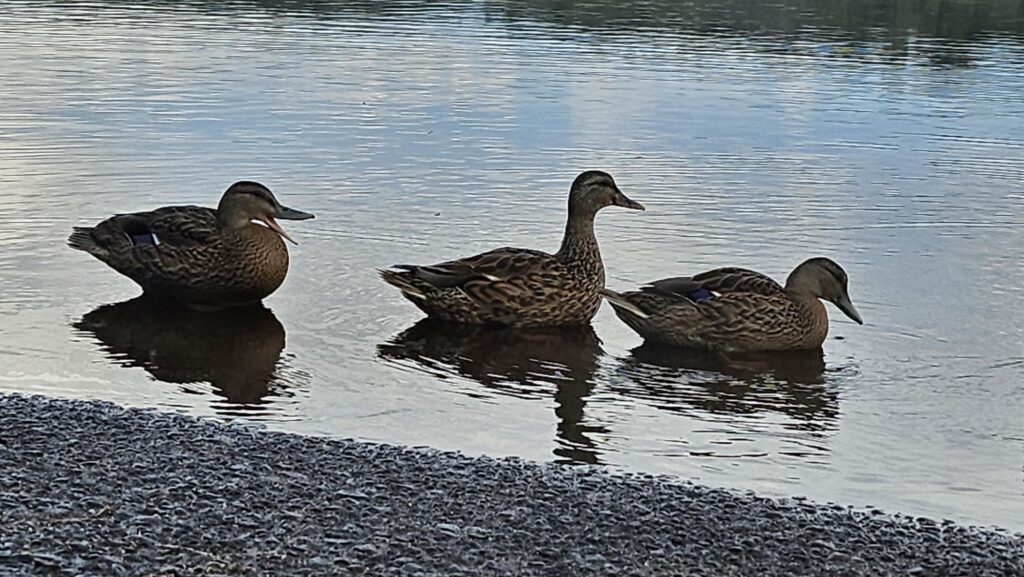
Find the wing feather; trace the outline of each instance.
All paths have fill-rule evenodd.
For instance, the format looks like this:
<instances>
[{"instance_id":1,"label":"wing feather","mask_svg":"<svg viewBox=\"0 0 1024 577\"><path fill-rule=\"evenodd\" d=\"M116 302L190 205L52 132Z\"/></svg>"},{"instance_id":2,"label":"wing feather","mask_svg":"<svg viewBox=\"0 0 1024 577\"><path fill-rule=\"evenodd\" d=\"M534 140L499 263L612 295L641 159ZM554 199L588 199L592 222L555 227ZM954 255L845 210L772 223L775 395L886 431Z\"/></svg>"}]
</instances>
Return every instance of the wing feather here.
<instances>
[{"instance_id":1,"label":"wing feather","mask_svg":"<svg viewBox=\"0 0 1024 577\"><path fill-rule=\"evenodd\" d=\"M784 288L768 276L751 270L734 267L727 267L704 272L690 277L671 277L657 280L642 286L640 290L667 296L680 297L695 300L693 295L701 291L706 291L719 294L738 293L750 293L767 296L785 292Z\"/></svg>"},{"instance_id":2,"label":"wing feather","mask_svg":"<svg viewBox=\"0 0 1024 577\"><path fill-rule=\"evenodd\" d=\"M741 292L753 293L767 296L784 293L784 287L768 276L752 270L736 267L726 267L703 272L691 278L704 289L720 293Z\"/></svg>"},{"instance_id":3,"label":"wing feather","mask_svg":"<svg viewBox=\"0 0 1024 577\"><path fill-rule=\"evenodd\" d=\"M470 284L476 290L491 285L505 291L514 291L528 280L551 273L561 273L565 267L554 256L540 251L504 247L473 256L431 265L397 265L393 268L409 271L413 277L438 289L459 287L466 290Z\"/></svg>"},{"instance_id":4,"label":"wing feather","mask_svg":"<svg viewBox=\"0 0 1024 577\"><path fill-rule=\"evenodd\" d=\"M215 211L209 208L194 206L174 206L147 212L121 214L108 218L92 228L76 228L70 241L86 250L115 269L148 289L158 290L162 287L174 287L178 290L203 289L210 282L209 275L195 275L195 270L214 270L220 266L220 250L215 250L222 240Z\"/></svg>"}]
</instances>

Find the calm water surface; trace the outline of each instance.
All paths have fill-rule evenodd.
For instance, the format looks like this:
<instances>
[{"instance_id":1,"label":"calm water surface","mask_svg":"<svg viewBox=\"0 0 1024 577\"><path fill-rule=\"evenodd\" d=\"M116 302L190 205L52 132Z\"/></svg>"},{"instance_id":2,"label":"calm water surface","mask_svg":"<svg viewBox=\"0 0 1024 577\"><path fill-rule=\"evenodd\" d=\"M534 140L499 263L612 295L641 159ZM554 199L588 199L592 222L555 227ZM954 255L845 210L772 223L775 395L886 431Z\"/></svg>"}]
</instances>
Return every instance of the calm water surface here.
<instances>
[{"instance_id":1,"label":"calm water surface","mask_svg":"<svg viewBox=\"0 0 1024 577\"><path fill-rule=\"evenodd\" d=\"M712 484L1024 530L1024 16L1018 2L837 2L783 2L752 13L745 2L647 3L591 2L342 3L254 2L176 4L4 2L0 15L0 390L99 399L265 423L272 428L571 463L601 463L618 470L664 473ZM728 362L647 347L605 307L586 329L519 332L437 326L375 278L374 268L397 262L428 263L504 245L557 249L569 182L583 168L605 168L648 212L604 210L597 225L611 288L625 288L656 278L726 265L750 266L781 279L807 256L828 255L846 267L863 328L830 308L833 326L822 353ZM284 223L298 240L288 281L260 310L245 313L179 314L146 305L131 282L63 243L72 225L92 223L108 215L178 203L215 204L228 183L245 178L266 182L287 205L318 214L316 221Z\"/></svg>"}]
</instances>

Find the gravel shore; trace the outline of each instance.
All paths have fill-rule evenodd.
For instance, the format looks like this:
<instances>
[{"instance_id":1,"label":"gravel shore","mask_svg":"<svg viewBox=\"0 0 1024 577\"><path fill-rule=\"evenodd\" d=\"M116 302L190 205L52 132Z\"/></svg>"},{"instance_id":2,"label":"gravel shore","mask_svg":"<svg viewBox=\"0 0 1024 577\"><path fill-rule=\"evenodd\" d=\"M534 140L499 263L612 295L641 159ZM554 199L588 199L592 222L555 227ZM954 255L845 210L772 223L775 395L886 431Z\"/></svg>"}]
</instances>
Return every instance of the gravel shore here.
<instances>
[{"instance_id":1,"label":"gravel shore","mask_svg":"<svg viewBox=\"0 0 1024 577\"><path fill-rule=\"evenodd\" d=\"M594 469L530 463L515 459L470 458L452 453L278 433L237 425L224 425L171 413L123 408L110 404L0 394L0 575L683 575L712 576L819 575L1024 576L1024 537L928 520L754 496L644 476L616 476Z\"/></svg>"}]
</instances>

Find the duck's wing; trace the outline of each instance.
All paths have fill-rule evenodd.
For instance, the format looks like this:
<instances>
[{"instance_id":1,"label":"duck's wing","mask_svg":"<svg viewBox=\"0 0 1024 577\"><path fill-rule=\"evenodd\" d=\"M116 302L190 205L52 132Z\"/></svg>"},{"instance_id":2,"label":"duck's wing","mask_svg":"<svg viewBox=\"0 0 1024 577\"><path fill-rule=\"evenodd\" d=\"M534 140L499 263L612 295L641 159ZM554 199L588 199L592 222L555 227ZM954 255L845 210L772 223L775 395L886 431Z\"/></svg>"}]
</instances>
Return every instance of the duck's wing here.
<instances>
[{"instance_id":1,"label":"duck's wing","mask_svg":"<svg viewBox=\"0 0 1024 577\"><path fill-rule=\"evenodd\" d=\"M603 294L615 311L617 316L646 339L656 342L691 347L703 347L744 350L791 348L801 341L810 328L805 313L783 291L770 294L760 294L752 292L728 292L705 299L696 299L650 290L643 290L621 293L605 290Z\"/></svg>"},{"instance_id":2,"label":"duck's wing","mask_svg":"<svg viewBox=\"0 0 1024 577\"><path fill-rule=\"evenodd\" d=\"M760 349L790 348L802 339L813 323L798 305L782 291L772 294L760 294L752 292L734 292L686 307L673 307L664 311L677 320L676 329L686 335L686 341L706 346L741 349L745 350Z\"/></svg>"},{"instance_id":3,"label":"duck's wing","mask_svg":"<svg viewBox=\"0 0 1024 577\"><path fill-rule=\"evenodd\" d=\"M190 247L200 245L209 245L219 241L222 234L215 210L203 207L189 206L185 207L169 207L150 212L149 217L141 222L151 234L155 235L162 244L178 247Z\"/></svg>"},{"instance_id":4,"label":"duck's wing","mask_svg":"<svg viewBox=\"0 0 1024 577\"><path fill-rule=\"evenodd\" d=\"M221 237L215 210L209 208L194 206L164 207L153 211L116 215L103 221L94 227L76 227L68 240L70 247L89 252L99 257L119 255L126 258L134 253L145 254L151 252L151 247L158 247L161 253L166 254L177 249L186 249L214 244Z\"/></svg>"},{"instance_id":5,"label":"duck's wing","mask_svg":"<svg viewBox=\"0 0 1024 577\"><path fill-rule=\"evenodd\" d=\"M742 347L757 346L756 342L777 330L787 330L800 319L800 314L786 294L783 287L766 275L747 269L725 266L690 277L672 277L651 282L634 291L619 293L607 289L602 293L622 320L646 338L659 342L699 347L737 344Z\"/></svg>"},{"instance_id":6,"label":"duck's wing","mask_svg":"<svg viewBox=\"0 0 1024 577\"><path fill-rule=\"evenodd\" d=\"M121 273L136 281L148 291L173 291L177 294L185 294L192 290L208 290L214 281L208 272L222 268L222 237L214 209L191 206L163 207L149 212L116 215L91 228L77 227L67 241L71 247L88 252Z\"/></svg>"},{"instance_id":7,"label":"duck's wing","mask_svg":"<svg viewBox=\"0 0 1024 577\"><path fill-rule=\"evenodd\" d=\"M392 267L404 272L381 271L382 278L412 296L423 298L435 290L456 289L480 304L518 301L546 284L557 284L557 277L566 273L565 266L552 255L541 251L509 247L505 247L472 256L431 265L396 265Z\"/></svg>"},{"instance_id":8,"label":"duck's wing","mask_svg":"<svg viewBox=\"0 0 1024 577\"><path fill-rule=\"evenodd\" d=\"M504 247L469 257L426 266L400 265L394 267L410 271L418 278L439 288L462 286L472 281L502 282L563 266L554 256L544 252L527 249L508 247Z\"/></svg>"},{"instance_id":9,"label":"duck's wing","mask_svg":"<svg viewBox=\"0 0 1024 577\"><path fill-rule=\"evenodd\" d=\"M766 296L776 295L784 292L784 287L768 276L752 270L736 267L724 267L695 275L693 279L700 284L703 288L724 294L733 292L742 293L753 293Z\"/></svg>"},{"instance_id":10,"label":"duck's wing","mask_svg":"<svg viewBox=\"0 0 1024 577\"><path fill-rule=\"evenodd\" d=\"M752 270L735 267L725 267L708 271L689 277L674 277L657 280L641 287L641 291L699 301L705 300L714 296L732 293L750 293L767 296L783 293L784 288L768 276Z\"/></svg>"}]
</instances>

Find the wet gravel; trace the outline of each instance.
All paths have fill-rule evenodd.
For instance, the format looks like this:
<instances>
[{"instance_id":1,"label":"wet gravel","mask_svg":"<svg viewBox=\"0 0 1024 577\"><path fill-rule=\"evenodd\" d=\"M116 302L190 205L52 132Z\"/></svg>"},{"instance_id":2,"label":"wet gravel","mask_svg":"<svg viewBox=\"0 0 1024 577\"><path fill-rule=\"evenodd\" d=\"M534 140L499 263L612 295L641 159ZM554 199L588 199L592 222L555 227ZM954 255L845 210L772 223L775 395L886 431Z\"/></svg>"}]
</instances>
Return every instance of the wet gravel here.
<instances>
[{"instance_id":1,"label":"wet gravel","mask_svg":"<svg viewBox=\"0 0 1024 577\"><path fill-rule=\"evenodd\" d=\"M171 413L121 408L111 404L0 395L0 574L25 575L546 575L663 575L738 576L795 575L1024 576L1024 537L924 519L760 497L648 477L610 475L598 469L535 464L516 459L469 458L452 453L277 433L239 425L228 426Z\"/></svg>"}]
</instances>

